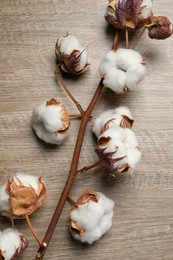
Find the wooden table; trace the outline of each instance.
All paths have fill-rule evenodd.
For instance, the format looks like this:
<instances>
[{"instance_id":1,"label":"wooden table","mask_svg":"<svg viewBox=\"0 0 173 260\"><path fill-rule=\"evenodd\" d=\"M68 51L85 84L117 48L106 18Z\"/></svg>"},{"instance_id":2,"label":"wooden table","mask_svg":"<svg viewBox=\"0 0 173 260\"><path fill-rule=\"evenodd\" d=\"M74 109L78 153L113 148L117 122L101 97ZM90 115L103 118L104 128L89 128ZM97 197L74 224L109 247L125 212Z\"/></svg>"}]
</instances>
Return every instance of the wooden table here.
<instances>
[{"instance_id":1,"label":"wooden table","mask_svg":"<svg viewBox=\"0 0 173 260\"><path fill-rule=\"evenodd\" d=\"M56 148L45 144L37 139L31 127L31 117L33 109L44 100L52 97L56 97L65 104L71 114L77 110L55 79L54 72L56 65L54 50L56 39L67 32L74 34L83 41L92 58L92 64L88 72L78 78L68 77L64 79L67 85L76 98L86 108L99 81L98 66L101 60L111 47L114 36L114 30L108 26L104 19L104 14L107 2L92 0L87 1L29 0L1 0L0 31L0 138L1 142L0 155L1 160L0 165L1 178L0 183L4 183L8 178L17 172L23 172L44 177L48 191L45 205L31 216L31 220L40 237L43 237L67 177L80 120L73 120L71 134L68 139L63 145ZM116 204L113 226L109 233L97 242L90 246L76 242L70 236L67 223L70 207L69 203L66 204L46 255L45 259L98 260L108 259L127 260L173 260L173 141L173 63L172 52L173 38L162 41L148 39L147 34L142 37L137 49L144 57L148 73L136 92L118 96L109 90L105 89L95 109L93 114L97 115L104 110L121 105L127 105L131 110L135 119L134 129L138 138L143 157L134 174L128 174L120 175L115 178L107 176L103 169L97 169L77 178L70 195L75 199L87 188L91 187L97 191L101 191L114 200ZM91 122L88 127L80 158L79 167L93 163L98 159L94 151L96 142L91 134ZM33 238L25 221L17 221L14 225L28 237L30 244L29 249L19 258L27 260L34 259L37 247L37 243ZM157 15L167 15L173 22L173 0L167 0L163 1L159 0L154 2L154 10ZM0 217L0 228L2 229L10 226L10 220ZM130 39L130 45L134 44L135 36ZM125 46L121 42L119 46Z\"/></svg>"}]
</instances>

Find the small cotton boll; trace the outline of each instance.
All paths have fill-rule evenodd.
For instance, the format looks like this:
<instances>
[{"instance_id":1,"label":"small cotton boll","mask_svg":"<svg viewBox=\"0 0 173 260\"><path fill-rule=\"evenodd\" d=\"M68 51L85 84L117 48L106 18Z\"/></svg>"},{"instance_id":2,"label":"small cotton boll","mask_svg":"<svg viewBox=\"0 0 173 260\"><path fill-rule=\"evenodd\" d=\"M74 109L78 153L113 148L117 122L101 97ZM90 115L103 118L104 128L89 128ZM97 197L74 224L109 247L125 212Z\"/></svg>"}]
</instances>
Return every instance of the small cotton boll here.
<instances>
[{"instance_id":1,"label":"small cotton boll","mask_svg":"<svg viewBox=\"0 0 173 260\"><path fill-rule=\"evenodd\" d=\"M110 68L109 72L107 73L106 74L104 77L103 83L105 87L112 89L113 91L120 94L124 92L125 85L125 81L126 75L124 71L116 69Z\"/></svg>"},{"instance_id":2,"label":"small cotton boll","mask_svg":"<svg viewBox=\"0 0 173 260\"><path fill-rule=\"evenodd\" d=\"M128 89L133 90L136 86L137 83L143 78L146 73L146 69L145 68L142 64L143 63L142 58L142 56L137 52L133 50L120 48L115 52L112 51L107 54L103 60L99 67L99 72L102 79L103 77L103 82L104 86L113 90L114 92L119 93L123 93L127 91Z\"/></svg>"},{"instance_id":3,"label":"small cotton boll","mask_svg":"<svg viewBox=\"0 0 173 260\"><path fill-rule=\"evenodd\" d=\"M70 123L68 112L61 102L60 102L55 99L50 99L49 101L45 101L41 104L33 111L32 120L32 126L37 136L41 139L47 143L55 144L58 145L62 143L67 137L69 133Z\"/></svg>"},{"instance_id":4,"label":"small cotton boll","mask_svg":"<svg viewBox=\"0 0 173 260\"><path fill-rule=\"evenodd\" d=\"M117 68L122 69L126 71L127 69L133 65L138 64L140 64L142 61L142 56L137 52L131 49L127 49L122 48L118 49L115 53L116 53L116 64Z\"/></svg>"},{"instance_id":5,"label":"small cotton boll","mask_svg":"<svg viewBox=\"0 0 173 260\"><path fill-rule=\"evenodd\" d=\"M85 191L78 200L76 204L72 209L70 213L70 218L69 223L72 236L77 240L91 244L97 240L103 235L111 228L113 215L114 202L108 198L103 194L99 192L95 192L90 189Z\"/></svg>"},{"instance_id":6,"label":"small cotton boll","mask_svg":"<svg viewBox=\"0 0 173 260\"><path fill-rule=\"evenodd\" d=\"M14 260L18 258L18 256L20 256L27 247L28 245L28 243L24 236L19 232L15 229L10 228L6 229L0 233L0 259L2 256L4 260L9 260L14 259Z\"/></svg>"},{"instance_id":7,"label":"small cotton boll","mask_svg":"<svg viewBox=\"0 0 173 260\"><path fill-rule=\"evenodd\" d=\"M71 35L67 34L67 35L58 39L55 48L55 52L57 59L61 66L61 68L64 72L74 74L76 75L82 73L87 70L88 66L90 63L90 58L87 52L78 39L73 35Z\"/></svg>"},{"instance_id":8,"label":"small cotton boll","mask_svg":"<svg viewBox=\"0 0 173 260\"><path fill-rule=\"evenodd\" d=\"M145 66L141 64L136 64L138 65L134 65L127 70L126 75L125 85L132 91L132 90L136 90L134 89L136 88L138 83L143 79L146 74L146 70Z\"/></svg>"},{"instance_id":9,"label":"small cotton boll","mask_svg":"<svg viewBox=\"0 0 173 260\"><path fill-rule=\"evenodd\" d=\"M40 177L19 173L15 175L15 176L8 180L7 184L6 184L2 186L0 191L2 196L0 200L0 214L7 217L11 219L20 218L24 218L26 214L30 215L42 206L46 192L46 188Z\"/></svg>"}]
</instances>

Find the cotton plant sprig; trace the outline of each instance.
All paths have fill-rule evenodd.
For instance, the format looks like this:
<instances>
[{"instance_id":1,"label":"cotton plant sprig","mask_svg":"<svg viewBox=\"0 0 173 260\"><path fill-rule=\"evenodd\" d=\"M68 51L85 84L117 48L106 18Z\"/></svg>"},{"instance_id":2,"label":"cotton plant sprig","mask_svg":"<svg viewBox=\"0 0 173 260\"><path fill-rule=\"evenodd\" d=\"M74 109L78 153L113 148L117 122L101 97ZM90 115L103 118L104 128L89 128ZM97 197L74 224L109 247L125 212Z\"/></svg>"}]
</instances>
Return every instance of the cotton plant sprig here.
<instances>
[{"instance_id":1,"label":"cotton plant sprig","mask_svg":"<svg viewBox=\"0 0 173 260\"><path fill-rule=\"evenodd\" d=\"M161 22L159 18L154 18L152 8L152 0L130 0L110 1L106 13L106 20L116 28L116 35L114 39L111 52L107 54L99 68L101 80L91 101L85 112L80 103L76 100L67 87L62 78L60 69L66 73L77 75L85 71L88 66L88 56L85 52L85 48L80 48L79 42L76 37L66 36L58 39L56 46L55 52L59 63L55 73L57 79L68 95L75 104L79 111L81 116L81 121L70 169L69 174L62 193L43 240L44 243L40 246L35 259L43 259L52 236L66 201L69 197L69 193L72 187L75 178L79 170L77 168L82 144L86 128L92 112L97 101L100 96L102 91L105 86L111 88L114 92L123 93L129 90L134 90L138 84L146 74L145 63L139 53L129 49L129 32L134 32L138 29L143 28L141 34L148 28L150 38L155 38L162 39L166 38L172 34L172 30L170 22L166 19ZM109 115L101 123L101 127L98 131L98 138L97 151L100 161L107 170L122 173L129 170L133 170L140 159L141 155L135 135L131 129L133 121L130 115L123 112L123 114L117 112L116 116L108 112ZM126 49L118 49L118 45L120 36L120 31L125 31L126 39ZM82 232L80 225L74 224L73 219L70 223L72 231L78 232L77 240ZM154 28L154 36L151 37L151 32ZM155 33L165 36L156 37ZM122 158L119 156L122 151L124 152ZM112 144L117 149L112 150ZM89 169L92 167L83 167ZM162 33L164 29L166 32Z\"/></svg>"}]
</instances>

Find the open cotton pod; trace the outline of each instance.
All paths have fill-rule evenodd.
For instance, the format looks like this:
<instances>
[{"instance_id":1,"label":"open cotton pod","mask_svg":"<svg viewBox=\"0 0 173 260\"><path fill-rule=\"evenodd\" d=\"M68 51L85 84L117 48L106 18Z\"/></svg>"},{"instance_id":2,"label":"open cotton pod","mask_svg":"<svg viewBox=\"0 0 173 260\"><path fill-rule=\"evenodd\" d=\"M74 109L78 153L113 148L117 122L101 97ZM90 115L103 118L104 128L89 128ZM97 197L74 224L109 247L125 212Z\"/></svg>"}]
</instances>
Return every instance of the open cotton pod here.
<instances>
[{"instance_id":1,"label":"open cotton pod","mask_svg":"<svg viewBox=\"0 0 173 260\"><path fill-rule=\"evenodd\" d=\"M95 120L92 130L94 134L98 137L104 132L108 129L112 127L117 125L123 128L131 128L134 122L131 112L126 106L120 106L115 109L111 109L104 112L99 115Z\"/></svg>"},{"instance_id":2,"label":"open cotton pod","mask_svg":"<svg viewBox=\"0 0 173 260\"><path fill-rule=\"evenodd\" d=\"M46 189L44 184L42 181L41 177L34 176L21 173L17 173L16 175L9 179L7 183L0 187L0 213L3 217L4 216L11 218L9 219L24 218L26 214L30 215L34 212L39 208L40 208L44 201L44 198L46 193Z\"/></svg>"},{"instance_id":3,"label":"open cotton pod","mask_svg":"<svg viewBox=\"0 0 173 260\"><path fill-rule=\"evenodd\" d=\"M131 90L131 91L135 90L138 84L144 77L146 73L146 69L141 55L137 52L133 50L120 48L116 52L114 51L110 51L105 57L99 67L99 71L100 75L103 80L103 82L104 86L113 90L114 92L119 93L123 93L129 90Z\"/></svg>"},{"instance_id":4,"label":"open cotton pod","mask_svg":"<svg viewBox=\"0 0 173 260\"><path fill-rule=\"evenodd\" d=\"M90 63L90 59L88 54L86 50L75 36L70 34L60 37L57 41L55 48L55 52L56 56L61 68L64 72L77 75L82 73L87 70Z\"/></svg>"},{"instance_id":5,"label":"open cotton pod","mask_svg":"<svg viewBox=\"0 0 173 260\"><path fill-rule=\"evenodd\" d=\"M47 143L59 145L60 144L65 140L69 133L70 124L69 115L66 109L62 103L53 98L51 100L45 101L38 106L33 112L32 119L32 126L37 136L41 139Z\"/></svg>"},{"instance_id":6,"label":"open cotton pod","mask_svg":"<svg viewBox=\"0 0 173 260\"><path fill-rule=\"evenodd\" d=\"M71 233L73 237L77 240L91 244L99 239L111 228L113 215L114 202L103 194L102 193L93 191L92 189L88 189L81 195L77 201L76 205L71 209L70 216L69 224Z\"/></svg>"},{"instance_id":7,"label":"open cotton pod","mask_svg":"<svg viewBox=\"0 0 173 260\"><path fill-rule=\"evenodd\" d=\"M0 231L0 259L5 260L16 260L23 252L27 247L28 245L28 243L25 237L17 230L12 228L9 228L2 231Z\"/></svg>"},{"instance_id":8,"label":"open cotton pod","mask_svg":"<svg viewBox=\"0 0 173 260\"><path fill-rule=\"evenodd\" d=\"M146 22L146 19L152 15L152 11L153 1L151 0L109 0L109 3L105 14L105 18L107 22L116 28L121 29L136 30L144 26Z\"/></svg>"},{"instance_id":9,"label":"open cotton pod","mask_svg":"<svg viewBox=\"0 0 173 260\"><path fill-rule=\"evenodd\" d=\"M122 128L118 126L115 126L110 128L100 135L98 139L96 152L98 156L100 161L107 171L111 174L128 172L133 171L140 160L141 158L141 154L136 137L134 133L131 129L127 128Z\"/></svg>"}]
</instances>

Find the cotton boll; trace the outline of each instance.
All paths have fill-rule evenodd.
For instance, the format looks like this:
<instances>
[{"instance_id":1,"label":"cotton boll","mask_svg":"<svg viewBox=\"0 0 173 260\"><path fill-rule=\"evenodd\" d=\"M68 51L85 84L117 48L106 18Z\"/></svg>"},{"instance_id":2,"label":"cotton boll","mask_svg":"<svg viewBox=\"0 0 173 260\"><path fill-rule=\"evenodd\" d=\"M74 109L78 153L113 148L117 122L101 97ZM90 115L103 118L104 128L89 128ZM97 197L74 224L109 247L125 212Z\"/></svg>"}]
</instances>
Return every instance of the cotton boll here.
<instances>
[{"instance_id":1,"label":"cotton boll","mask_svg":"<svg viewBox=\"0 0 173 260\"><path fill-rule=\"evenodd\" d=\"M19 232L15 229L10 228L6 229L0 233L0 251L1 257L5 260L17 259L23 252L27 247L28 245L28 243L24 236Z\"/></svg>"},{"instance_id":2,"label":"cotton boll","mask_svg":"<svg viewBox=\"0 0 173 260\"><path fill-rule=\"evenodd\" d=\"M69 133L70 123L69 116L67 111L65 107L58 101L54 99L50 99L49 101L45 101L41 104L33 111L32 120L32 126L37 136L44 141L48 143L59 145L60 144L65 140Z\"/></svg>"},{"instance_id":3,"label":"cotton boll","mask_svg":"<svg viewBox=\"0 0 173 260\"><path fill-rule=\"evenodd\" d=\"M20 218L24 218L26 214L30 215L42 206L46 192L46 188L40 177L30 175L26 175L22 173L18 173L10 179L8 181L5 185L2 186L0 190L1 194L0 205L0 214L7 217L11 219Z\"/></svg>"},{"instance_id":4,"label":"cotton boll","mask_svg":"<svg viewBox=\"0 0 173 260\"><path fill-rule=\"evenodd\" d=\"M90 189L85 191L78 200L76 204L72 209L70 213L70 218L69 223L72 236L77 240L91 244L97 240L111 228L113 215L114 202L108 198L103 194L99 192L95 192Z\"/></svg>"},{"instance_id":5,"label":"cotton boll","mask_svg":"<svg viewBox=\"0 0 173 260\"><path fill-rule=\"evenodd\" d=\"M90 63L90 58L86 50L82 45L78 39L73 35L67 34L66 36L60 37L57 41L55 48L55 52L57 59L61 66L61 68L64 72L77 75L84 72L88 67Z\"/></svg>"},{"instance_id":6,"label":"cotton boll","mask_svg":"<svg viewBox=\"0 0 173 260\"><path fill-rule=\"evenodd\" d=\"M124 92L125 86L125 81L126 75L124 71L117 69L116 68L112 69L110 67L109 73L108 71L104 77L103 83L105 87L112 89L114 92L119 93L120 93L120 94Z\"/></svg>"},{"instance_id":7,"label":"cotton boll","mask_svg":"<svg viewBox=\"0 0 173 260\"><path fill-rule=\"evenodd\" d=\"M136 64L138 65L134 65L129 68L126 73L126 79L125 83L127 87L131 90L134 90L139 82L140 81L143 79L146 74L146 70L145 66L141 64Z\"/></svg>"},{"instance_id":8,"label":"cotton boll","mask_svg":"<svg viewBox=\"0 0 173 260\"><path fill-rule=\"evenodd\" d=\"M128 69L132 66L138 64L140 64L142 61L142 56L137 52L131 49L127 49L121 48L116 51L116 64L119 69L122 69L126 71Z\"/></svg>"},{"instance_id":9,"label":"cotton boll","mask_svg":"<svg viewBox=\"0 0 173 260\"><path fill-rule=\"evenodd\" d=\"M123 93L130 89L131 90L135 89L136 86L140 80L142 80L146 73L146 70L143 64L142 57L139 53L133 50L120 48L115 52L112 51L107 54L103 60L99 67L99 72L102 79L103 77L103 82L104 86L113 90L114 92L119 93Z\"/></svg>"}]
</instances>

